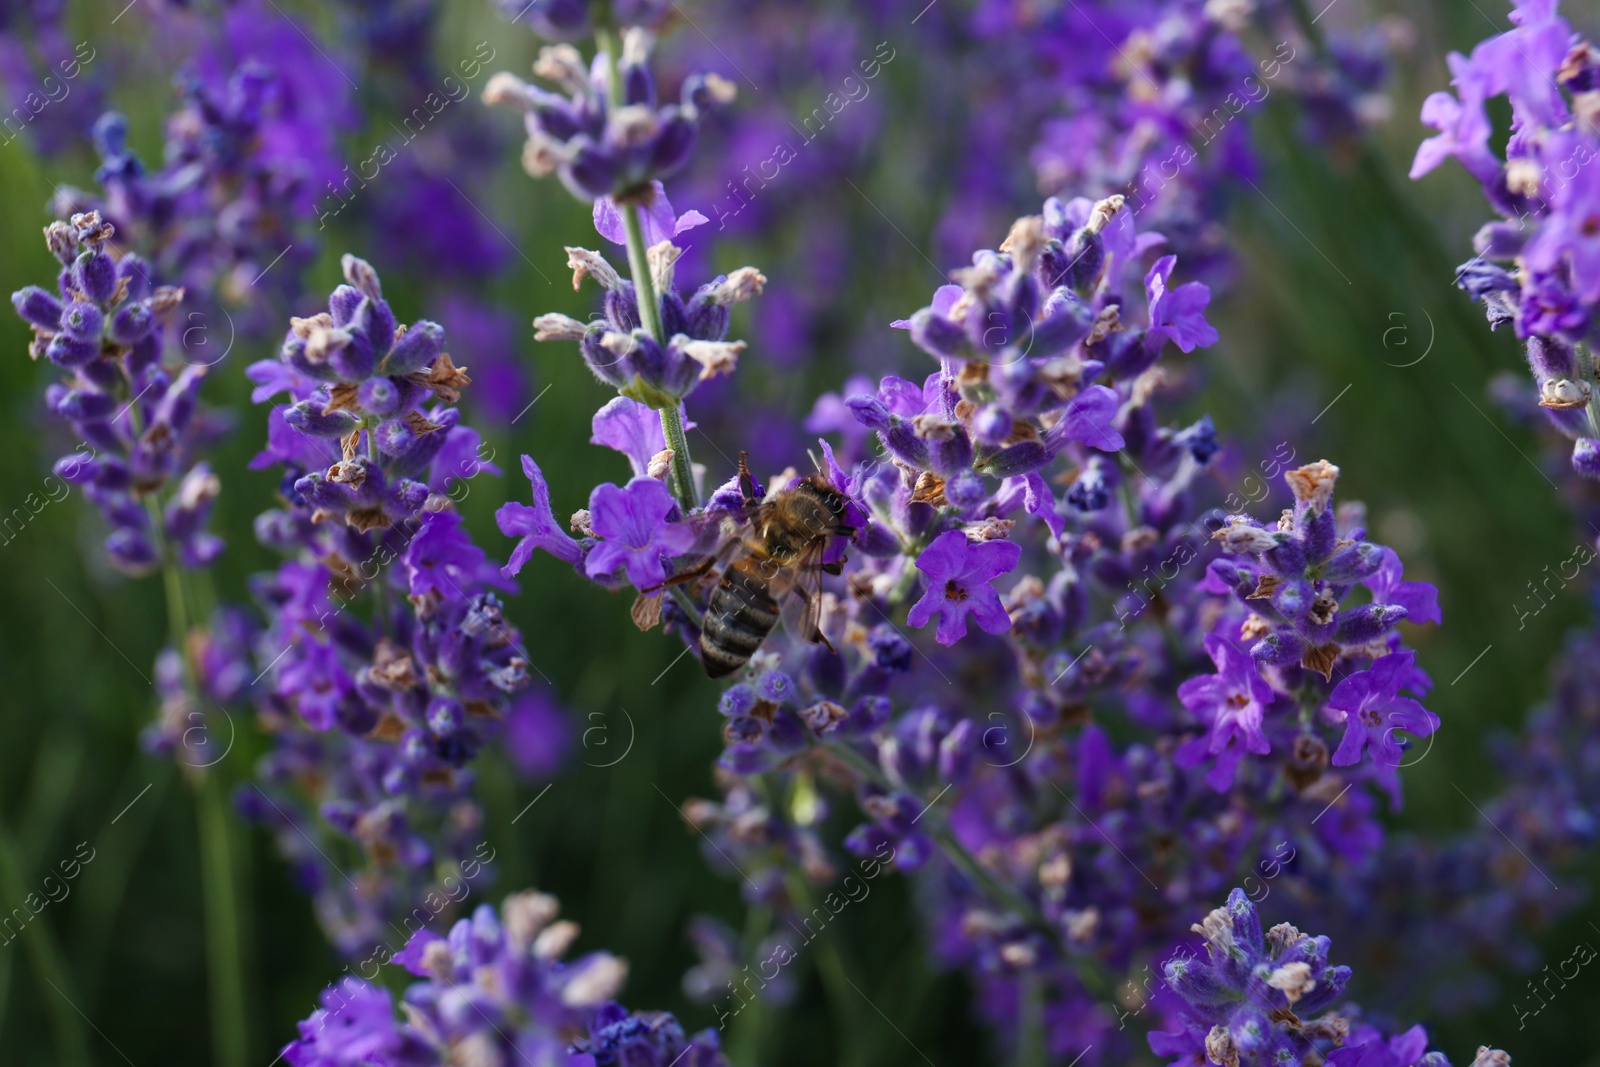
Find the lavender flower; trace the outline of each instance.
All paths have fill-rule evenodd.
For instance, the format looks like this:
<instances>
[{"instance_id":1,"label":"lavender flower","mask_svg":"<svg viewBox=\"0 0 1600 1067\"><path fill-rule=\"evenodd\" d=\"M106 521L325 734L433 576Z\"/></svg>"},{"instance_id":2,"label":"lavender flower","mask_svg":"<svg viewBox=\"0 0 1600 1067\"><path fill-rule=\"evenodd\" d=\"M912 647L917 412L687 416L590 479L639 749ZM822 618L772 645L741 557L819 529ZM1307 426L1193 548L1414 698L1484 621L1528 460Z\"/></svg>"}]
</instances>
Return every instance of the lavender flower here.
<instances>
[{"instance_id":1,"label":"lavender flower","mask_svg":"<svg viewBox=\"0 0 1600 1067\"><path fill-rule=\"evenodd\" d=\"M443 936L419 930L393 958L419 979L404 993L398 1019L388 990L349 977L323 991L319 1008L300 1024L300 1038L284 1047L283 1058L294 1067L353 1067L372 1063L403 1067L442 1067L466 1057L475 1062L583 1062L605 1067L614 1065L724 1067L714 1031L688 1038L671 1014L631 1013L611 999L627 976L626 963L602 951L568 961L563 958L580 931L574 922L556 919L560 907L552 896L530 891L507 897L499 911L483 904Z\"/></svg>"},{"instance_id":2,"label":"lavender flower","mask_svg":"<svg viewBox=\"0 0 1600 1067\"><path fill-rule=\"evenodd\" d=\"M641 590L658 589L671 573L670 558L688 550L698 537L693 529L667 520L677 507L665 485L657 479L635 478L624 489L607 484L596 487L591 497L589 511L592 528L599 542L585 558L585 570L592 577L605 576L620 568L625 570L628 580Z\"/></svg>"},{"instance_id":3,"label":"lavender flower","mask_svg":"<svg viewBox=\"0 0 1600 1067\"><path fill-rule=\"evenodd\" d=\"M1225 906L1214 910L1192 929L1204 937L1207 959L1183 957L1165 964L1165 984L1185 1001L1181 1030L1150 1035L1150 1049L1174 1063L1208 1062L1229 1065L1263 1065L1302 1061L1309 1055L1352 1067L1448 1067L1443 1053L1426 1051L1427 1037L1420 1026L1388 1040L1371 1026L1353 1030L1347 1017L1330 1012L1351 975L1350 967L1332 967L1327 960L1330 944L1328 937L1309 937L1285 922L1263 932L1256 908L1242 889L1234 888Z\"/></svg>"},{"instance_id":4,"label":"lavender flower","mask_svg":"<svg viewBox=\"0 0 1600 1067\"><path fill-rule=\"evenodd\" d=\"M744 267L702 285L686 300L673 288L674 264L681 251L667 239L651 247L653 281L660 294L661 324L668 341L662 344L642 323L636 290L598 252L570 247L566 249L576 289L585 277L592 277L605 288L604 318L586 324L561 314L543 314L534 321L536 341L577 341L586 364L599 380L614 387L622 395L656 409L674 407L705 381L731 374L746 346L742 341L728 342L729 308L761 293L767 279L753 267Z\"/></svg>"},{"instance_id":5,"label":"lavender flower","mask_svg":"<svg viewBox=\"0 0 1600 1067\"><path fill-rule=\"evenodd\" d=\"M529 139L523 153L523 166L534 177L556 173L574 196L591 201L608 196L619 202L653 202L653 183L681 169L693 151L700 111L715 103L727 103L734 95L733 85L717 75L694 76L683 82L680 103L661 105L647 62L652 38L637 27L627 31L614 72L606 56L598 56L587 69L578 51L570 45L548 46L541 51L534 74L560 87L560 93L535 87L508 73L497 74L483 90L486 104L512 106L522 111ZM613 76L621 89L611 101Z\"/></svg>"},{"instance_id":6,"label":"lavender flower","mask_svg":"<svg viewBox=\"0 0 1600 1067\"><path fill-rule=\"evenodd\" d=\"M43 356L68 374L46 391L51 412L68 424L82 444L56 464L57 475L82 487L111 529L104 545L115 567L132 574L145 574L167 561L201 568L221 552L221 541L206 530L206 521L221 484L200 455L219 430L196 403L206 368L171 366L163 357L163 333L167 319L183 298L183 289L150 285L148 263L133 253L112 257L114 227L92 212L47 227L46 241L62 266L57 296L32 286L12 294L12 305L33 330L32 358Z\"/></svg>"},{"instance_id":7,"label":"lavender flower","mask_svg":"<svg viewBox=\"0 0 1600 1067\"><path fill-rule=\"evenodd\" d=\"M278 749L261 763L261 784L241 791L243 810L279 830L284 851L299 857L306 841L324 841L305 862L323 869L308 880L332 939L348 955L369 951L393 916L409 913L451 865L467 861L481 814L472 799L470 763L497 737L512 695L528 686L530 664L516 632L503 617L499 594L515 587L471 540L453 504L466 482L482 472L498 473L453 405L471 379L446 353L444 328L426 321L400 327L370 264L348 255L342 260L347 283L333 291L327 313L293 321L278 359L252 365L258 403L287 391L290 402L273 408L269 447L258 460L283 467L286 506L256 520L259 539L290 557L275 573L257 577L254 591L268 622L258 644L265 690L258 704L278 739ZM340 864L329 858L354 847L359 855ZM362 878L331 877L355 867Z\"/></svg>"},{"instance_id":8,"label":"lavender flower","mask_svg":"<svg viewBox=\"0 0 1600 1067\"><path fill-rule=\"evenodd\" d=\"M1458 284L1484 306L1492 327L1509 321L1524 343L1538 401L1554 428L1574 440L1573 467L1588 478L1600 475L1590 458L1597 438L1595 372L1587 349L1595 338L1595 310L1600 301L1600 246L1593 225L1600 212L1600 186L1591 163L1600 147L1594 124L1586 120L1600 53L1559 15L1559 4L1521 1L1510 14L1513 28L1479 43L1468 57L1452 52L1449 61L1455 93L1435 92L1425 103L1421 120L1439 132L1420 146L1410 175L1419 179L1453 157L1480 182L1491 207L1502 219L1485 224L1473 240L1478 256L1458 270ZM1510 102L1515 133L1505 145L1503 162L1489 145L1492 126L1485 107L1500 95Z\"/></svg>"},{"instance_id":9,"label":"lavender flower","mask_svg":"<svg viewBox=\"0 0 1600 1067\"><path fill-rule=\"evenodd\" d=\"M156 281L180 285L239 312L236 329L260 331L272 313L267 303L286 304L300 294L300 276L315 254L315 242L301 230L310 213L306 179L315 164L274 152L281 137L303 146L321 140L321 131L302 131L301 122L286 112L287 82L271 67L247 61L225 77L206 79L194 74L181 80L182 104L169 122L164 166L150 171L128 146L128 121L119 113L107 112L94 125L94 143L103 163L95 175L104 192L100 198L70 187L57 190L57 213L97 210L150 256L147 270ZM221 332L223 321L208 324Z\"/></svg>"},{"instance_id":10,"label":"lavender flower","mask_svg":"<svg viewBox=\"0 0 1600 1067\"><path fill-rule=\"evenodd\" d=\"M923 597L908 613L907 622L914 627L925 626L937 613L940 620L936 636L941 645L953 645L966 634L968 616L972 617L984 631L993 634L1003 633L1011 626L1011 621L990 581L1015 569L1022 553L1019 545L1003 541L971 544L962 531L952 530L940 535L918 558L915 565L925 576L927 589Z\"/></svg>"}]
</instances>

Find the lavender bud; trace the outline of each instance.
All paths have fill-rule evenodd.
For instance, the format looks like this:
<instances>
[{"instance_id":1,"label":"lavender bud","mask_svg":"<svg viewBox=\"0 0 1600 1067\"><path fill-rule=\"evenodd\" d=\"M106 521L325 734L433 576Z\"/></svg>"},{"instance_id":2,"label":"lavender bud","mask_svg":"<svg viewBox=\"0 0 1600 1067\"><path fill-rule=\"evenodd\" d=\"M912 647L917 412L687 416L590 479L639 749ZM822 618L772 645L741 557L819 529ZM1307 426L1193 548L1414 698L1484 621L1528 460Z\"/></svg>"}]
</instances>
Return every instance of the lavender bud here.
<instances>
[{"instance_id":1,"label":"lavender bud","mask_svg":"<svg viewBox=\"0 0 1600 1067\"><path fill-rule=\"evenodd\" d=\"M1101 510L1109 504L1111 496L1111 487L1100 464L1094 463L1084 468L1069 489L1066 499L1069 504L1078 510L1086 513Z\"/></svg>"},{"instance_id":2,"label":"lavender bud","mask_svg":"<svg viewBox=\"0 0 1600 1067\"><path fill-rule=\"evenodd\" d=\"M341 258L341 267L343 275L349 284L359 290L373 301L382 301L381 285L376 271L367 261L350 254L344 254Z\"/></svg>"},{"instance_id":3,"label":"lavender bud","mask_svg":"<svg viewBox=\"0 0 1600 1067\"><path fill-rule=\"evenodd\" d=\"M454 733L460 729L464 721L464 710L458 702L447 697L435 697L429 704L426 719L429 729L436 737L444 737Z\"/></svg>"},{"instance_id":4,"label":"lavender bud","mask_svg":"<svg viewBox=\"0 0 1600 1067\"><path fill-rule=\"evenodd\" d=\"M1572 458L1572 465L1575 471L1585 477L1600 481L1600 441L1589 437L1580 437L1574 443Z\"/></svg>"},{"instance_id":5,"label":"lavender bud","mask_svg":"<svg viewBox=\"0 0 1600 1067\"><path fill-rule=\"evenodd\" d=\"M69 305L62 314L60 322L61 330L78 340L86 342L98 342L104 322L104 317L99 308L92 304L79 301Z\"/></svg>"},{"instance_id":6,"label":"lavender bud","mask_svg":"<svg viewBox=\"0 0 1600 1067\"><path fill-rule=\"evenodd\" d=\"M312 473L296 480L293 487L295 492L312 507L341 513L349 509L354 503L355 497L354 492L347 485L331 481L319 473Z\"/></svg>"},{"instance_id":7,"label":"lavender bud","mask_svg":"<svg viewBox=\"0 0 1600 1067\"><path fill-rule=\"evenodd\" d=\"M381 416L386 416L395 412L399 406L400 400L399 392L391 381L385 377L373 377L362 383L358 390L357 399L362 410Z\"/></svg>"},{"instance_id":8,"label":"lavender bud","mask_svg":"<svg viewBox=\"0 0 1600 1067\"><path fill-rule=\"evenodd\" d=\"M735 717L749 714L760 699L752 686L741 683L729 688L720 699L718 707L722 715Z\"/></svg>"},{"instance_id":9,"label":"lavender bud","mask_svg":"<svg viewBox=\"0 0 1600 1067\"><path fill-rule=\"evenodd\" d=\"M408 328L406 332L395 342L382 363L382 373L399 376L410 374L430 367L444 350L445 332L441 326L429 320L420 320Z\"/></svg>"},{"instance_id":10,"label":"lavender bud","mask_svg":"<svg viewBox=\"0 0 1600 1067\"><path fill-rule=\"evenodd\" d=\"M966 777L973 763L977 747L977 728L971 719L962 719L940 742L938 752L938 774L947 782L960 782Z\"/></svg>"},{"instance_id":11,"label":"lavender bud","mask_svg":"<svg viewBox=\"0 0 1600 1067\"><path fill-rule=\"evenodd\" d=\"M113 315L110 328L110 336L120 344L132 345L150 336L154 328L154 318L147 304L142 301L130 301L121 306Z\"/></svg>"},{"instance_id":12,"label":"lavender bud","mask_svg":"<svg viewBox=\"0 0 1600 1067\"><path fill-rule=\"evenodd\" d=\"M1381 546L1365 541L1358 541L1354 544L1335 552L1321 567L1318 572L1319 576L1328 583L1347 585L1371 576L1382 566L1383 552Z\"/></svg>"},{"instance_id":13,"label":"lavender bud","mask_svg":"<svg viewBox=\"0 0 1600 1067\"><path fill-rule=\"evenodd\" d=\"M116 267L110 256L101 251L85 251L78 256L73 266L74 287L88 299L98 304L108 304L116 291L118 280Z\"/></svg>"},{"instance_id":14,"label":"lavender bud","mask_svg":"<svg viewBox=\"0 0 1600 1067\"><path fill-rule=\"evenodd\" d=\"M1003 450L982 464L983 472L993 477L1004 478L1024 474L1043 466L1053 458L1052 453L1038 441L1024 441Z\"/></svg>"},{"instance_id":15,"label":"lavender bud","mask_svg":"<svg viewBox=\"0 0 1600 1067\"><path fill-rule=\"evenodd\" d=\"M59 397L53 410L62 417L75 421L108 419L117 409L117 399L110 394L78 389L69 389Z\"/></svg>"},{"instance_id":16,"label":"lavender bud","mask_svg":"<svg viewBox=\"0 0 1600 1067\"><path fill-rule=\"evenodd\" d=\"M755 690L760 699L776 704L782 703L793 696L795 691L795 684L787 674L779 670L771 670L762 675L756 682Z\"/></svg>"},{"instance_id":17,"label":"lavender bud","mask_svg":"<svg viewBox=\"0 0 1600 1067\"><path fill-rule=\"evenodd\" d=\"M1279 631L1268 635L1251 647L1250 654L1259 663L1265 666L1288 666L1299 662L1306 649L1305 642L1291 631Z\"/></svg>"},{"instance_id":18,"label":"lavender bud","mask_svg":"<svg viewBox=\"0 0 1600 1067\"><path fill-rule=\"evenodd\" d=\"M412 516L421 510L430 495L430 491L427 485L410 479L402 479L390 492L385 508L394 518L399 519Z\"/></svg>"},{"instance_id":19,"label":"lavender bud","mask_svg":"<svg viewBox=\"0 0 1600 1067\"><path fill-rule=\"evenodd\" d=\"M101 347L98 339L91 341L76 340L63 332L51 338L45 349L45 354L50 361L65 368L74 368L83 367L98 355Z\"/></svg>"},{"instance_id":20,"label":"lavender bud","mask_svg":"<svg viewBox=\"0 0 1600 1067\"><path fill-rule=\"evenodd\" d=\"M151 294L151 266L147 260L135 253L124 254L117 264L119 277L127 283L127 296L134 301L141 301Z\"/></svg>"},{"instance_id":21,"label":"lavender bud","mask_svg":"<svg viewBox=\"0 0 1600 1067\"><path fill-rule=\"evenodd\" d=\"M56 331L62 327L63 306L57 298L38 286L29 286L12 294L11 300L19 316L30 324L47 331Z\"/></svg>"},{"instance_id":22,"label":"lavender bud","mask_svg":"<svg viewBox=\"0 0 1600 1067\"><path fill-rule=\"evenodd\" d=\"M354 415L342 409L323 413L317 404L307 400L296 403L284 410L284 421L291 427L310 436L329 438L341 438L360 428L360 420Z\"/></svg>"},{"instance_id":23,"label":"lavender bud","mask_svg":"<svg viewBox=\"0 0 1600 1067\"><path fill-rule=\"evenodd\" d=\"M651 167L655 177L666 177L681 169L687 162L691 155L697 139L697 128L694 122L680 112L671 114L662 124L656 134L651 153Z\"/></svg>"},{"instance_id":24,"label":"lavender bud","mask_svg":"<svg viewBox=\"0 0 1600 1067\"><path fill-rule=\"evenodd\" d=\"M101 469L101 462L93 456L87 456L75 452L58 460L53 466L52 470L55 475L70 484L83 484L95 481Z\"/></svg>"},{"instance_id":25,"label":"lavender bud","mask_svg":"<svg viewBox=\"0 0 1600 1067\"><path fill-rule=\"evenodd\" d=\"M120 569L133 573L138 573L154 567L159 559L148 536L143 531L121 526L106 537L105 547L108 554Z\"/></svg>"},{"instance_id":26,"label":"lavender bud","mask_svg":"<svg viewBox=\"0 0 1600 1067\"><path fill-rule=\"evenodd\" d=\"M626 371L623 359L615 349L622 343L613 340L607 343L609 338L622 337L631 341L631 336L612 333L597 325L588 331L580 345L580 351L586 364L599 379L619 389L628 384L630 376Z\"/></svg>"},{"instance_id":27,"label":"lavender bud","mask_svg":"<svg viewBox=\"0 0 1600 1067\"><path fill-rule=\"evenodd\" d=\"M943 478L949 478L971 466L973 452L970 440L960 423L933 415L921 415L912 420L913 431L916 437L926 442L928 459L933 470Z\"/></svg>"},{"instance_id":28,"label":"lavender bud","mask_svg":"<svg viewBox=\"0 0 1600 1067\"><path fill-rule=\"evenodd\" d=\"M928 307L915 312L910 320L910 331L913 342L930 354L940 358L961 359L966 355L967 337L962 327Z\"/></svg>"},{"instance_id":29,"label":"lavender bud","mask_svg":"<svg viewBox=\"0 0 1600 1067\"><path fill-rule=\"evenodd\" d=\"M1371 604L1351 611L1341 612L1335 635L1336 642L1349 646L1365 644L1382 636L1407 617L1407 609L1398 605L1383 605Z\"/></svg>"},{"instance_id":30,"label":"lavender bud","mask_svg":"<svg viewBox=\"0 0 1600 1067\"><path fill-rule=\"evenodd\" d=\"M964 510L976 507L987 497L988 491L984 478L968 468L957 471L945 480L944 491L946 499L955 506ZM970 462L970 449L967 461Z\"/></svg>"},{"instance_id":31,"label":"lavender bud","mask_svg":"<svg viewBox=\"0 0 1600 1067\"><path fill-rule=\"evenodd\" d=\"M998 406L991 404L984 407L975 415L972 421L973 434L981 444L998 447L1014 430L1014 420L1010 413Z\"/></svg>"},{"instance_id":32,"label":"lavender bud","mask_svg":"<svg viewBox=\"0 0 1600 1067\"><path fill-rule=\"evenodd\" d=\"M350 324L364 297L360 290L348 285L340 285L333 290L329 299L329 315L334 326L342 328Z\"/></svg>"},{"instance_id":33,"label":"lavender bud","mask_svg":"<svg viewBox=\"0 0 1600 1067\"><path fill-rule=\"evenodd\" d=\"M374 432L380 451L389 456L398 456L404 454L416 443L417 435L404 420L392 419L379 425Z\"/></svg>"}]
</instances>

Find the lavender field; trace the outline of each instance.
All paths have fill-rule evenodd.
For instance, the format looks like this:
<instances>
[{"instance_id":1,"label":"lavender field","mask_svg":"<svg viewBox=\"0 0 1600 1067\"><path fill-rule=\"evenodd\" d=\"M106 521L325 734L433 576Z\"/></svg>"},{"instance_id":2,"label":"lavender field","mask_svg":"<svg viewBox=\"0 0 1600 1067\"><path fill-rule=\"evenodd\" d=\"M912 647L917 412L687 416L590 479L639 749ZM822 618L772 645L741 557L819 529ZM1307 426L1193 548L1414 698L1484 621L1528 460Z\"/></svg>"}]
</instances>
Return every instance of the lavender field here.
<instances>
[{"instance_id":1,"label":"lavender field","mask_svg":"<svg viewBox=\"0 0 1600 1067\"><path fill-rule=\"evenodd\" d=\"M1600 992L1600 596L1600 7L1567 0L912 0L7 0L0 12L0 275L15 312L0 322L0 400L0 1064L258 1067L860 1067L875 1065L1403 1067L1600 1064L1591 1008Z\"/></svg>"}]
</instances>

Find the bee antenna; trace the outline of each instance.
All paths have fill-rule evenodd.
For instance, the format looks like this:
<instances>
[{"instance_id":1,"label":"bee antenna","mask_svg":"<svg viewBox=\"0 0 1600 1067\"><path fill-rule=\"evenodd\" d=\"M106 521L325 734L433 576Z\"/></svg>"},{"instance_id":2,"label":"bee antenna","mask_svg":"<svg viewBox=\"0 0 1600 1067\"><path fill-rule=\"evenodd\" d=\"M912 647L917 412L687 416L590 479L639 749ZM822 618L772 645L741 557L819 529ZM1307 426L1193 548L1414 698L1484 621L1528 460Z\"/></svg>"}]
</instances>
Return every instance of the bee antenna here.
<instances>
[{"instance_id":1,"label":"bee antenna","mask_svg":"<svg viewBox=\"0 0 1600 1067\"><path fill-rule=\"evenodd\" d=\"M741 450L739 457L738 470L738 479L742 500L748 505L756 502L754 479L749 470L747 461L748 451Z\"/></svg>"}]
</instances>

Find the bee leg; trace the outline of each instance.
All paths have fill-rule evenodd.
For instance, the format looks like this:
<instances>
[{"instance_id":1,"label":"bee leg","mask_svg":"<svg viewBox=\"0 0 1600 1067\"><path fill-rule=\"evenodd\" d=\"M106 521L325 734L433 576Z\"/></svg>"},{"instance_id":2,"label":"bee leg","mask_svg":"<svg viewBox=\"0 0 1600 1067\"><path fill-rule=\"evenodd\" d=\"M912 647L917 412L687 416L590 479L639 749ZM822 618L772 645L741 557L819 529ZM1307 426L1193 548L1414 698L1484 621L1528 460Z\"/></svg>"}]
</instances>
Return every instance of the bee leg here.
<instances>
[{"instance_id":1,"label":"bee leg","mask_svg":"<svg viewBox=\"0 0 1600 1067\"><path fill-rule=\"evenodd\" d=\"M694 581L709 572L718 560L713 556L697 566L681 572L670 577L663 582L642 590L640 592L646 595L671 587Z\"/></svg>"},{"instance_id":2,"label":"bee leg","mask_svg":"<svg viewBox=\"0 0 1600 1067\"><path fill-rule=\"evenodd\" d=\"M819 564L819 569L827 574L836 576L841 574L847 559L843 558L837 560Z\"/></svg>"}]
</instances>

